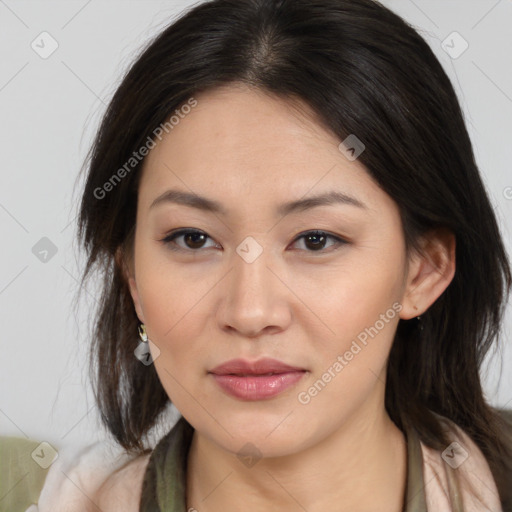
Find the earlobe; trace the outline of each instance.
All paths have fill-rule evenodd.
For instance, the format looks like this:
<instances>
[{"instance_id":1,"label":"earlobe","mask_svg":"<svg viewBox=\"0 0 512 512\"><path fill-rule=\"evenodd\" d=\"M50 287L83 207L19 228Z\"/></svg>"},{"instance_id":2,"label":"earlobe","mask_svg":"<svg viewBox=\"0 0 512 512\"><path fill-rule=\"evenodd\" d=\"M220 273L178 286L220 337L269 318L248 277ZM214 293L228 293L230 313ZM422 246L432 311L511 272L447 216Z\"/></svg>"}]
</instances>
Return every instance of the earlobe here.
<instances>
[{"instance_id":1,"label":"earlobe","mask_svg":"<svg viewBox=\"0 0 512 512\"><path fill-rule=\"evenodd\" d=\"M451 282L455 273L455 235L446 228L437 228L425 236L422 254L415 253L410 261L408 274L402 302L402 309L400 313L400 318L409 319L420 315L426 311L442 294Z\"/></svg>"}]
</instances>

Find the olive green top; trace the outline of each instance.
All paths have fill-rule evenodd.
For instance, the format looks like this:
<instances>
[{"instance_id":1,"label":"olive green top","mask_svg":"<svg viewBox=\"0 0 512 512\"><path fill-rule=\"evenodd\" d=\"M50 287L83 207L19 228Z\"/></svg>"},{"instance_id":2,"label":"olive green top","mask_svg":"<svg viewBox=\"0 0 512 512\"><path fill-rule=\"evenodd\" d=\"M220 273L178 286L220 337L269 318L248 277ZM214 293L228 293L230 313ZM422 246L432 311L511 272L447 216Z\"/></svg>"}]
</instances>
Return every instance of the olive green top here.
<instances>
[{"instance_id":1,"label":"olive green top","mask_svg":"<svg viewBox=\"0 0 512 512\"><path fill-rule=\"evenodd\" d=\"M0 436L0 512L24 512L31 504L36 504L48 472L48 454L44 453L45 447L39 441L17 437Z\"/></svg>"},{"instance_id":2,"label":"olive green top","mask_svg":"<svg viewBox=\"0 0 512 512\"><path fill-rule=\"evenodd\" d=\"M191 426L182 416L169 433L157 444L150 457L144 476L140 506L140 512L187 512L186 505L186 478L187 458L194 430ZM407 452L407 477L404 501L405 505L404 512L427 512L423 470L423 459L421 445L415 429L406 430ZM453 512L462 512L461 498L457 488L457 482L452 472L448 470L450 490L451 507Z\"/></svg>"}]
</instances>

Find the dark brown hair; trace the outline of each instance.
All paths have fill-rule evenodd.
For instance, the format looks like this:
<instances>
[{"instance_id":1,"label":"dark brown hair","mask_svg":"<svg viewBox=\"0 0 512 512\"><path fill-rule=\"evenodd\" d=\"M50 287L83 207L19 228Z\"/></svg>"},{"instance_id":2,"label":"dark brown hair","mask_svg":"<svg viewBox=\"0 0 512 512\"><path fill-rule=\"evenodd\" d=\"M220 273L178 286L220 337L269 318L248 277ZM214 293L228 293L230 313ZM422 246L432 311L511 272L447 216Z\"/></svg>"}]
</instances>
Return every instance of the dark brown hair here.
<instances>
[{"instance_id":1,"label":"dark brown hair","mask_svg":"<svg viewBox=\"0 0 512 512\"><path fill-rule=\"evenodd\" d=\"M456 273L450 285L422 317L423 329L419 331L416 320L400 320L389 358L385 400L388 413L399 428L414 426L425 445L442 450L448 445L436 413L453 420L475 441L489 462L505 508L511 510L512 448L503 419L484 397L479 372L486 354L497 342L504 310L512 279L510 267L492 207L475 162L471 143L453 86L427 43L411 26L387 8L371 0L211 0L189 9L144 48L121 82L106 111L88 158L88 173L79 215L79 237L89 255L83 281L95 269L103 273L103 291L96 321L91 356L97 401L106 427L125 449L142 450L144 437L155 424L169 401L153 366L144 366L134 355L138 321L124 276L118 250L123 247L125 256L131 255L141 161L104 193L97 193L147 140L155 140L154 129L197 93L239 81L283 99L299 98L313 109L324 126L341 140L354 133L367 146L359 159L370 175L399 206L407 249L420 250L418 238L432 228L447 227L456 236Z\"/></svg>"}]
</instances>

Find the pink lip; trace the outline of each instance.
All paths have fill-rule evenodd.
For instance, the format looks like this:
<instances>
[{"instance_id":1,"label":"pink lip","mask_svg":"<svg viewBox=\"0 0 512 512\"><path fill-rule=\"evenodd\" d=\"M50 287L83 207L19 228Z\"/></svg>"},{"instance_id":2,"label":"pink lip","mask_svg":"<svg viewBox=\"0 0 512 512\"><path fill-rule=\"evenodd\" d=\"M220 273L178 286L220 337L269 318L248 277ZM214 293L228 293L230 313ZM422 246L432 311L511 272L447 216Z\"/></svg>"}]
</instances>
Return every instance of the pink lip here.
<instances>
[{"instance_id":1,"label":"pink lip","mask_svg":"<svg viewBox=\"0 0 512 512\"><path fill-rule=\"evenodd\" d=\"M259 400L272 397L297 383L307 371L305 369L291 366L274 359L265 358L254 362L237 359L231 360L214 368L210 372L217 383L224 391L233 396L246 400Z\"/></svg>"},{"instance_id":2,"label":"pink lip","mask_svg":"<svg viewBox=\"0 0 512 512\"><path fill-rule=\"evenodd\" d=\"M243 375L259 375L269 373L282 373L294 371L304 371L303 368L288 365L278 360L269 358L263 358L253 362L242 359L236 359L230 360L212 369L210 372L219 375L226 375L230 374Z\"/></svg>"}]
</instances>

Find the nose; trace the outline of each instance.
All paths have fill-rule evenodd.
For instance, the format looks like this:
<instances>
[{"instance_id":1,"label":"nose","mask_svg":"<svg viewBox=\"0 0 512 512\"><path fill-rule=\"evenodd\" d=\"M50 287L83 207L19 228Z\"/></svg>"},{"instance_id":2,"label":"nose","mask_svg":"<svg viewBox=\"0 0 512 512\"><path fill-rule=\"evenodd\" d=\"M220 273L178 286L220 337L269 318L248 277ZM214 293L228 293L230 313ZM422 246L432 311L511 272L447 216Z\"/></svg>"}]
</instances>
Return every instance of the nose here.
<instances>
[{"instance_id":1,"label":"nose","mask_svg":"<svg viewBox=\"0 0 512 512\"><path fill-rule=\"evenodd\" d=\"M224 289L220 295L221 303L218 308L217 313L219 325L222 330L238 333L241 337L254 338L283 331L289 326L292 316L290 298L294 296L286 284L286 278L281 271L274 269L270 258L264 250L255 260L251 262L246 260L237 253L233 252L231 271L224 281Z\"/></svg>"}]
</instances>

